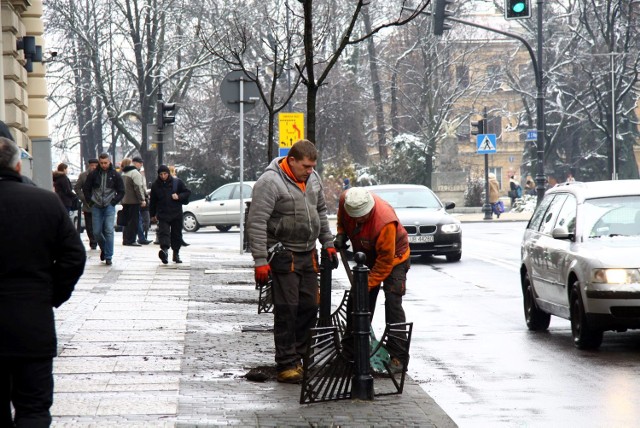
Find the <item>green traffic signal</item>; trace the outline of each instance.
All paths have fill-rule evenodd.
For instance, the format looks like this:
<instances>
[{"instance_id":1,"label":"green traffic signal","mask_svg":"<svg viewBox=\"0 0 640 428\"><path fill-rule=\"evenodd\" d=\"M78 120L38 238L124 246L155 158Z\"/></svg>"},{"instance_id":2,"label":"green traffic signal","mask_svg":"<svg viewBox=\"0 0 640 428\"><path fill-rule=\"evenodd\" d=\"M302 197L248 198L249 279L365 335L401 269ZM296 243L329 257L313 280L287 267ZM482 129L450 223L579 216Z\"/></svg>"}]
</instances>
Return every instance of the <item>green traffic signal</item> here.
<instances>
[{"instance_id":1,"label":"green traffic signal","mask_svg":"<svg viewBox=\"0 0 640 428\"><path fill-rule=\"evenodd\" d=\"M531 15L530 0L505 0L505 5L504 10L506 19L516 19L529 18Z\"/></svg>"}]
</instances>

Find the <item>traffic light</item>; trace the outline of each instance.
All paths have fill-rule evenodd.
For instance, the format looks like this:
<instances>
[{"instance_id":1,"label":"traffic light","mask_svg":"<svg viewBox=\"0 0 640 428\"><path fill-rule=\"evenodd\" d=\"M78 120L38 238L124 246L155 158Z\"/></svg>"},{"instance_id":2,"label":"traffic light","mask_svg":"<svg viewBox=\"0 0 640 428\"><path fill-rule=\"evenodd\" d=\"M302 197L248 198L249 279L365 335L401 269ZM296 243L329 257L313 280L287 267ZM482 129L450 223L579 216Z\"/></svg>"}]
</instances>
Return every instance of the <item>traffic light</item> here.
<instances>
[{"instance_id":1,"label":"traffic light","mask_svg":"<svg viewBox=\"0 0 640 428\"><path fill-rule=\"evenodd\" d=\"M449 24L445 23L446 18L453 15L447 8L448 5L453 4L453 0L435 0L435 3L433 3L433 9L432 13L433 21L433 34L438 36L442 35L445 30L449 30L451 27Z\"/></svg>"},{"instance_id":2,"label":"traffic light","mask_svg":"<svg viewBox=\"0 0 640 428\"><path fill-rule=\"evenodd\" d=\"M530 18L531 16L530 0L505 0L505 19L515 19Z\"/></svg>"},{"instance_id":3,"label":"traffic light","mask_svg":"<svg viewBox=\"0 0 640 428\"><path fill-rule=\"evenodd\" d=\"M471 125L472 129L471 130L471 134L474 135L484 134L485 132L485 119L481 119L477 121L471 121Z\"/></svg>"},{"instance_id":4,"label":"traffic light","mask_svg":"<svg viewBox=\"0 0 640 428\"><path fill-rule=\"evenodd\" d=\"M175 103L166 103L161 100L157 100L157 112L156 110L157 117L157 126L158 130L162 130L166 125L173 124L175 121L175 116L170 114L170 113L174 111L176 107Z\"/></svg>"}]
</instances>

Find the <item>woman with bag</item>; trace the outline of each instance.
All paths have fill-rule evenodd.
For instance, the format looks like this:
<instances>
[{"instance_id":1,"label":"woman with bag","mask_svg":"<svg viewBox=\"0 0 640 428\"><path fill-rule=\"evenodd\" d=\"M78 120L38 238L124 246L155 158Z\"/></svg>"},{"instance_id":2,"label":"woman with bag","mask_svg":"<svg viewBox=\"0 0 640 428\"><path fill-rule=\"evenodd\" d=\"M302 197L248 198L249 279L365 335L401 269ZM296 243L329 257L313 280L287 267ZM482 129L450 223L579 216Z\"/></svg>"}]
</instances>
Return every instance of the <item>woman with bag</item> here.
<instances>
[{"instance_id":1,"label":"woman with bag","mask_svg":"<svg viewBox=\"0 0 640 428\"><path fill-rule=\"evenodd\" d=\"M501 213L505 211L501 201L499 199L500 196L499 191L499 184L494 173L488 173L489 181L489 201L492 207L493 213L499 218Z\"/></svg>"}]
</instances>

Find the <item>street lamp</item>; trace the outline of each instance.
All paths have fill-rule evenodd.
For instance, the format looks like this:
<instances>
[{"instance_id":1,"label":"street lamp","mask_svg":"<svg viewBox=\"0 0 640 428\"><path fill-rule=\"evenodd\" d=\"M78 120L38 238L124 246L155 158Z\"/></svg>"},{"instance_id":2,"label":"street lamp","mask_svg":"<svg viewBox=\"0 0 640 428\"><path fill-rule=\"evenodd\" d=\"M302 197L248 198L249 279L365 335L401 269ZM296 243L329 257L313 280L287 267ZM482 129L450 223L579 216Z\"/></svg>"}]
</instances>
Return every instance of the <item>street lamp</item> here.
<instances>
[{"instance_id":1,"label":"street lamp","mask_svg":"<svg viewBox=\"0 0 640 428\"><path fill-rule=\"evenodd\" d=\"M611 91L611 121L612 151L612 180L618 180L617 167L616 145L617 141L616 114L615 91L615 57L619 55L626 55L626 52L612 52L607 53L591 54L591 56L610 56Z\"/></svg>"}]
</instances>

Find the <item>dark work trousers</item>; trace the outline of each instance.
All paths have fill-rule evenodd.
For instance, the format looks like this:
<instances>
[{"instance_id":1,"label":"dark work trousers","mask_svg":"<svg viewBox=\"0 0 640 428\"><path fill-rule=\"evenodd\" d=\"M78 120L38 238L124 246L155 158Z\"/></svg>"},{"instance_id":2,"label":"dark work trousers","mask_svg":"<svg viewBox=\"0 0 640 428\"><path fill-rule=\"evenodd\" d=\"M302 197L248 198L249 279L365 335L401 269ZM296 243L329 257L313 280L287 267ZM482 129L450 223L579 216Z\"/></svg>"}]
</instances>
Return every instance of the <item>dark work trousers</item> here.
<instances>
[{"instance_id":1,"label":"dark work trousers","mask_svg":"<svg viewBox=\"0 0 640 428\"><path fill-rule=\"evenodd\" d=\"M140 204L123 204L123 214L127 221L125 226L123 230L123 244L132 244L136 242L136 238L139 222L140 208Z\"/></svg>"},{"instance_id":2,"label":"dark work trousers","mask_svg":"<svg viewBox=\"0 0 640 428\"><path fill-rule=\"evenodd\" d=\"M385 323L389 324L402 323L406 323L406 317L402 305L402 297L406 292L406 276L410 266L410 258L404 262L394 267L389 275L383 282L383 288L385 295ZM408 363L408 354L406 350L406 335L395 333L395 337L391 336L388 341L387 350L392 358L397 358L404 363ZM347 300L347 323L345 335L342 341L342 344L347 357L352 357L353 337L352 333L353 329L353 322L352 318L353 310L353 290ZM380 290L380 286L374 288L370 288L368 293L370 318L372 321L375 311L377 299Z\"/></svg>"},{"instance_id":3,"label":"dark work trousers","mask_svg":"<svg viewBox=\"0 0 640 428\"><path fill-rule=\"evenodd\" d=\"M38 359L26 359L0 358L0 380L2 381L0 397L2 399L0 413L2 426L12 426L6 418L6 408L9 404L4 397L8 392L15 411L14 425L19 428L24 427L49 427L52 421L49 409L53 402L53 387L52 358Z\"/></svg>"},{"instance_id":4,"label":"dark work trousers","mask_svg":"<svg viewBox=\"0 0 640 428\"><path fill-rule=\"evenodd\" d=\"M278 252L270 262L273 282L272 292L274 305L274 333L276 369L280 371L292 368L299 364L307 351L309 340L309 330L316 325L318 305L318 273L317 252L313 251L303 253L287 251Z\"/></svg>"},{"instance_id":5,"label":"dark work trousers","mask_svg":"<svg viewBox=\"0 0 640 428\"><path fill-rule=\"evenodd\" d=\"M94 235L93 230L93 225L92 214L89 210L89 212L83 212L85 221L85 227L87 235L89 239L90 247L92 248L96 248L97 246L97 242Z\"/></svg>"},{"instance_id":6,"label":"dark work trousers","mask_svg":"<svg viewBox=\"0 0 640 428\"><path fill-rule=\"evenodd\" d=\"M158 220L158 230L157 232L159 239L161 249L166 251L170 248L175 252L179 252L182 244L182 228L183 222L181 216L179 216L170 221Z\"/></svg>"}]
</instances>

